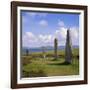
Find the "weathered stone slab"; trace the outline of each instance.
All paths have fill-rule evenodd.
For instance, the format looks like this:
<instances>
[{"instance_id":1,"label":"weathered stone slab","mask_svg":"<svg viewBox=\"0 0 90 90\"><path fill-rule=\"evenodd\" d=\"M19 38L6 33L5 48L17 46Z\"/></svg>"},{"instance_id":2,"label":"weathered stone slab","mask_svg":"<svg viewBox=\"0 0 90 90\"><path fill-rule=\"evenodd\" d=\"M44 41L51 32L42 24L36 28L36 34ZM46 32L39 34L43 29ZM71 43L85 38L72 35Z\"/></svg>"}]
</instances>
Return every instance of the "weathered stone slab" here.
<instances>
[{"instance_id":1,"label":"weathered stone slab","mask_svg":"<svg viewBox=\"0 0 90 90\"><path fill-rule=\"evenodd\" d=\"M66 45L65 50L65 62L70 63L72 63L72 52L71 43L70 34L70 30L67 30Z\"/></svg>"},{"instance_id":2,"label":"weathered stone slab","mask_svg":"<svg viewBox=\"0 0 90 90\"><path fill-rule=\"evenodd\" d=\"M55 59L57 59L58 55L57 54L58 42L57 38L55 38L54 41L54 49Z\"/></svg>"}]
</instances>

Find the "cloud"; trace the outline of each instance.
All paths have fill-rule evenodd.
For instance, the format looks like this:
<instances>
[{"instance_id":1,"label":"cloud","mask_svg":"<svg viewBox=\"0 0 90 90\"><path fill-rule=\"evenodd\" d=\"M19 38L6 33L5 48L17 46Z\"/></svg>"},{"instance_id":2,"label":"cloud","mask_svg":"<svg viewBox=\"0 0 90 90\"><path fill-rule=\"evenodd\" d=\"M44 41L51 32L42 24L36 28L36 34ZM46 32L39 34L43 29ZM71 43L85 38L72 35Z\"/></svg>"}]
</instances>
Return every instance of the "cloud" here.
<instances>
[{"instance_id":1,"label":"cloud","mask_svg":"<svg viewBox=\"0 0 90 90\"><path fill-rule=\"evenodd\" d=\"M53 43L53 36L49 34L47 35L42 35L42 34L35 36L37 35L35 35L31 32L25 32L23 35L23 46L26 47L36 47L44 46L47 45L45 46L50 45Z\"/></svg>"},{"instance_id":2,"label":"cloud","mask_svg":"<svg viewBox=\"0 0 90 90\"><path fill-rule=\"evenodd\" d=\"M67 29L68 28L62 27L60 28L53 33L55 34L42 34L36 35L31 32L25 32L23 35L23 46L26 47L37 47L46 46L50 46L48 45L52 46L54 45L53 42L54 44L54 39L57 38L58 40L58 45L61 46L66 44ZM71 27L70 30L70 36L72 44L73 45L79 45L79 32L78 28L75 27Z\"/></svg>"},{"instance_id":3,"label":"cloud","mask_svg":"<svg viewBox=\"0 0 90 90\"><path fill-rule=\"evenodd\" d=\"M63 27L59 28L59 30L56 30L55 35L56 33L56 36L61 38L64 39L66 38L67 28Z\"/></svg>"},{"instance_id":4,"label":"cloud","mask_svg":"<svg viewBox=\"0 0 90 90\"><path fill-rule=\"evenodd\" d=\"M64 27L65 25L63 21L59 20L58 23L59 26Z\"/></svg>"},{"instance_id":5,"label":"cloud","mask_svg":"<svg viewBox=\"0 0 90 90\"><path fill-rule=\"evenodd\" d=\"M51 43L53 41L53 37L55 36L53 36L49 34L50 35L39 35L39 40L43 42L44 43Z\"/></svg>"},{"instance_id":6,"label":"cloud","mask_svg":"<svg viewBox=\"0 0 90 90\"><path fill-rule=\"evenodd\" d=\"M57 37L59 41L59 45L65 45L66 43L67 30L68 29L64 27L60 27L57 31L56 29L55 36L56 37ZM79 43L79 31L77 27L71 27L70 30L70 36L72 45L78 45Z\"/></svg>"},{"instance_id":7,"label":"cloud","mask_svg":"<svg viewBox=\"0 0 90 90\"><path fill-rule=\"evenodd\" d=\"M57 37L60 42L59 41L60 45L65 45L66 44L66 40L67 30L68 29L65 25L65 23L61 20L59 20L58 23L59 28L60 29L56 30L55 34L56 36L54 37ZM74 26L70 27L70 36L72 44L73 45L79 45L79 28Z\"/></svg>"},{"instance_id":8,"label":"cloud","mask_svg":"<svg viewBox=\"0 0 90 90\"><path fill-rule=\"evenodd\" d=\"M26 13L28 14L28 15L33 17L37 15L37 13L31 12Z\"/></svg>"},{"instance_id":9,"label":"cloud","mask_svg":"<svg viewBox=\"0 0 90 90\"><path fill-rule=\"evenodd\" d=\"M41 17L45 17L49 14L45 13L38 13L38 16Z\"/></svg>"},{"instance_id":10,"label":"cloud","mask_svg":"<svg viewBox=\"0 0 90 90\"><path fill-rule=\"evenodd\" d=\"M57 31L56 29L55 36L58 40L58 44L61 45L65 45L66 41L67 28L63 27L60 27Z\"/></svg>"},{"instance_id":11,"label":"cloud","mask_svg":"<svg viewBox=\"0 0 90 90\"><path fill-rule=\"evenodd\" d=\"M35 41L33 42L37 41L37 40L34 34L30 32L26 32L24 35L23 39L27 40L27 39L31 42L32 42Z\"/></svg>"},{"instance_id":12,"label":"cloud","mask_svg":"<svg viewBox=\"0 0 90 90\"><path fill-rule=\"evenodd\" d=\"M70 35L72 43L72 45L79 45L79 29L76 27L72 27L70 30Z\"/></svg>"},{"instance_id":13,"label":"cloud","mask_svg":"<svg viewBox=\"0 0 90 90\"><path fill-rule=\"evenodd\" d=\"M31 17L33 17L37 16L41 18L42 17L46 17L47 15L47 13L34 12L27 12L26 14Z\"/></svg>"},{"instance_id":14,"label":"cloud","mask_svg":"<svg viewBox=\"0 0 90 90\"><path fill-rule=\"evenodd\" d=\"M42 27L48 26L48 22L45 20L41 20L39 23L39 25L44 26Z\"/></svg>"},{"instance_id":15,"label":"cloud","mask_svg":"<svg viewBox=\"0 0 90 90\"><path fill-rule=\"evenodd\" d=\"M23 35L23 36L22 40L23 44L24 47L28 47L32 46L33 43L37 43L38 40L37 39L35 35L31 32L25 32Z\"/></svg>"},{"instance_id":16,"label":"cloud","mask_svg":"<svg viewBox=\"0 0 90 90\"><path fill-rule=\"evenodd\" d=\"M31 32L25 32L23 36L23 44L24 42L23 46L26 47L35 47L46 46L50 46L48 45L53 46L54 45L53 42L54 44L54 39L57 38L58 40L58 45L65 45L66 35L66 33L67 29L63 27L61 28L59 29L61 30L57 30L53 33L55 34L43 34L35 35Z\"/></svg>"},{"instance_id":17,"label":"cloud","mask_svg":"<svg viewBox=\"0 0 90 90\"><path fill-rule=\"evenodd\" d=\"M61 46L66 44L67 29L69 28L65 27L65 25L63 21L59 21L58 24L59 26L57 30L54 30L56 31L52 33L54 34L46 34L48 33L44 34L39 34L37 35L31 32L25 32L23 35L23 46L28 47L34 47L47 46L48 45L53 46L54 44L53 45L54 41L54 38L57 38L58 40L58 45L60 46L61 44ZM79 28L74 26L75 27L70 27L70 36L72 45L79 45ZM41 20L38 24L43 27L44 27L48 26L48 22L47 21L43 19L44 20ZM34 14L33 14L31 15L36 15Z\"/></svg>"},{"instance_id":18,"label":"cloud","mask_svg":"<svg viewBox=\"0 0 90 90\"><path fill-rule=\"evenodd\" d=\"M78 38L79 36L79 31L77 27L72 27L70 33L71 33L71 37L74 39Z\"/></svg>"}]
</instances>

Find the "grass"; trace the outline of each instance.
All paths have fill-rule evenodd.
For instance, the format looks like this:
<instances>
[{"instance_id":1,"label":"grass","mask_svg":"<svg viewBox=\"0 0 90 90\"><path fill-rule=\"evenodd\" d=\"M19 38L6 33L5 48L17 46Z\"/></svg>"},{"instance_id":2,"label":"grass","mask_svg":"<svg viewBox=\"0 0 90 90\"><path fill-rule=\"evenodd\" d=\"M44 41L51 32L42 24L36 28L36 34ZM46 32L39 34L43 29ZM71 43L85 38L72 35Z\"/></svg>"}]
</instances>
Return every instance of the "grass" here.
<instances>
[{"instance_id":1,"label":"grass","mask_svg":"<svg viewBox=\"0 0 90 90\"><path fill-rule=\"evenodd\" d=\"M41 52L33 53L27 56L23 55L25 56L22 56L22 61L23 65L22 69L23 73L22 73L23 75L21 76L26 77L42 77L55 76L59 76L74 75L78 75L79 73L79 60L78 55L79 57L79 53L78 49L74 49L72 50L73 52L73 57L72 64L69 64L65 63L65 55L63 49L62 51L58 51L58 59L56 60L54 60L54 56L53 51L50 51L46 53L46 58L43 58L43 54Z\"/></svg>"}]
</instances>

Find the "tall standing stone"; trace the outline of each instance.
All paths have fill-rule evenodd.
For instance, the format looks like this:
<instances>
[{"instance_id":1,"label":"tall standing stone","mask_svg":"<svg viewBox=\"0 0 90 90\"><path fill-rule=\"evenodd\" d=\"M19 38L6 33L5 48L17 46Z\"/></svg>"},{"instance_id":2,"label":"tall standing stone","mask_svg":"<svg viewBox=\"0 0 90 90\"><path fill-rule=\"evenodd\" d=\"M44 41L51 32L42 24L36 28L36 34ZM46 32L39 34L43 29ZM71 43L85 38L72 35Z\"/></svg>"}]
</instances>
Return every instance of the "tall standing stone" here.
<instances>
[{"instance_id":1,"label":"tall standing stone","mask_svg":"<svg viewBox=\"0 0 90 90\"><path fill-rule=\"evenodd\" d=\"M45 59L46 57L45 47L42 47L43 58Z\"/></svg>"},{"instance_id":2,"label":"tall standing stone","mask_svg":"<svg viewBox=\"0 0 90 90\"><path fill-rule=\"evenodd\" d=\"M56 37L54 40L54 49L55 59L57 59L57 52L58 42Z\"/></svg>"},{"instance_id":3,"label":"tall standing stone","mask_svg":"<svg viewBox=\"0 0 90 90\"><path fill-rule=\"evenodd\" d=\"M65 62L70 63L72 63L72 54L71 43L70 34L70 30L67 30L66 45L65 50Z\"/></svg>"},{"instance_id":4,"label":"tall standing stone","mask_svg":"<svg viewBox=\"0 0 90 90\"><path fill-rule=\"evenodd\" d=\"M27 48L26 50L26 54L28 57L29 53L29 50Z\"/></svg>"}]
</instances>

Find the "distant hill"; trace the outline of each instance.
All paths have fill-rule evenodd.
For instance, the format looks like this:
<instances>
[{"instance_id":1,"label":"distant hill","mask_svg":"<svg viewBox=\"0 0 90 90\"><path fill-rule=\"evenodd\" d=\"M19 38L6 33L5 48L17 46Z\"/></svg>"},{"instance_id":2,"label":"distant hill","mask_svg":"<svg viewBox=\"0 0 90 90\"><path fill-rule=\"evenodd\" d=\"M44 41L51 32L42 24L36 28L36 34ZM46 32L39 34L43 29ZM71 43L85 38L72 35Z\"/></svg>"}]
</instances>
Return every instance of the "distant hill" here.
<instances>
[{"instance_id":1,"label":"distant hill","mask_svg":"<svg viewBox=\"0 0 90 90\"><path fill-rule=\"evenodd\" d=\"M44 47L39 47L32 48L24 47L23 49L22 47L22 52L25 53L27 49L28 50L30 51L28 52L42 52L42 48ZM54 47L52 46L45 46L44 48L46 52L47 51L54 50ZM64 50L65 48L65 46L58 46L58 50ZM71 48L79 48L79 46L74 46Z\"/></svg>"}]
</instances>

